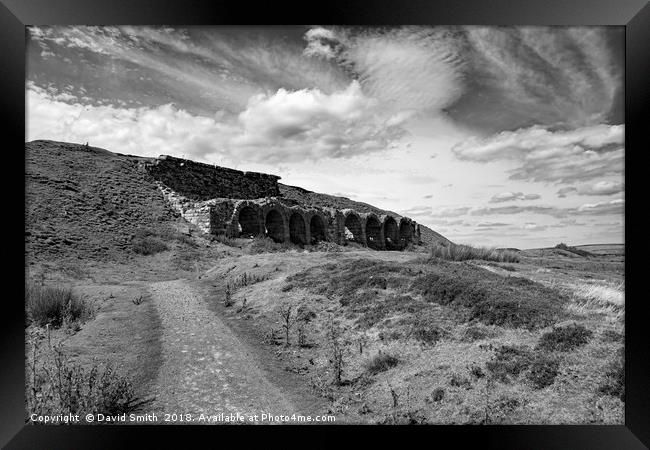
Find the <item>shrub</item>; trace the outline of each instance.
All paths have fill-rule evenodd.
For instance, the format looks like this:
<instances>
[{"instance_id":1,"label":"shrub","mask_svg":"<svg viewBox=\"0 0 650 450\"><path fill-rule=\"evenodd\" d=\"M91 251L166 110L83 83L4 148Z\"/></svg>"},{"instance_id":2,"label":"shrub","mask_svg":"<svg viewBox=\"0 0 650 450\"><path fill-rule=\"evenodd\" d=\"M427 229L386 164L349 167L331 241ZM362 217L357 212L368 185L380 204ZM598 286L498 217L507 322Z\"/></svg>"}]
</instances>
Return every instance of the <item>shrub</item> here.
<instances>
[{"instance_id":1,"label":"shrub","mask_svg":"<svg viewBox=\"0 0 650 450\"><path fill-rule=\"evenodd\" d=\"M598 388L598 392L607 395L617 397L624 402L625 398L624 353L621 347L617 359L609 363L606 367L605 375L606 379Z\"/></svg>"},{"instance_id":2,"label":"shrub","mask_svg":"<svg viewBox=\"0 0 650 450\"><path fill-rule=\"evenodd\" d=\"M132 247L135 253L146 255L151 255L170 249L167 245L159 239L152 236L145 236L147 237L137 238L133 239L132 243Z\"/></svg>"},{"instance_id":3,"label":"shrub","mask_svg":"<svg viewBox=\"0 0 650 450\"><path fill-rule=\"evenodd\" d=\"M486 368L496 380L503 382L509 382L515 379L530 366L533 359L531 351L527 347L515 346L504 346L497 349L494 358L486 363Z\"/></svg>"},{"instance_id":4,"label":"shrub","mask_svg":"<svg viewBox=\"0 0 650 450\"><path fill-rule=\"evenodd\" d=\"M135 394L133 386L129 379L116 371L110 364L103 366L95 364L89 369L70 361L58 347L53 347L53 355L47 355L45 360L39 367L34 360L31 366L31 376L28 376L26 387L28 413L41 415L102 413L108 415L115 415L129 413L136 409L138 399Z\"/></svg>"},{"instance_id":5,"label":"shrub","mask_svg":"<svg viewBox=\"0 0 650 450\"><path fill-rule=\"evenodd\" d=\"M439 387L434 389L431 395L431 400L435 402L439 402L443 399L445 394L445 390Z\"/></svg>"},{"instance_id":6,"label":"shrub","mask_svg":"<svg viewBox=\"0 0 650 450\"><path fill-rule=\"evenodd\" d=\"M451 378L450 381L450 385L456 387L461 387L466 389L470 389L471 387L471 383L469 379L460 375L456 373L454 373Z\"/></svg>"},{"instance_id":7,"label":"shrub","mask_svg":"<svg viewBox=\"0 0 650 450\"><path fill-rule=\"evenodd\" d=\"M395 366L400 362L398 358L388 353L384 353L380 351L380 352L369 359L365 363L365 368L367 372L371 374L375 374L386 371Z\"/></svg>"},{"instance_id":8,"label":"shrub","mask_svg":"<svg viewBox=\"0 0 650 450\"><path fill-rule=\"evenodd\" d=\"M487 362L486 367L494 379L506 383L513 381L518 378L520 374L525 373L527 381L536 389L541 389L552 384L559 372L559 361L552 356L544 353L537 352L533 352L530 348L521 346L501 346L496 352L492 360Z\"/></svg>"},{"instance_id":9,"label":"shrub","mask_svg":"<svg viewBox=\"0 0 650 450\"><path fill-rule=\"evenodd\" d=\"M563 243L562 243L555 245L555 248L567 251L584 257L595 256L593 253L583 250L579 249L575 247L569 246Z\"/></svg>"},{"instance_id":10,"label":"shrub","mask_svg":"<svg viewBox=\"0 0 650 450\"><path fill-rule=\"evenodd\" d=\"M274 241L270 238L266 236L258 236L253 239L248 248L248 252L251 254L267 253L274 252L283 252L297 247L289 243L278 243Z\"/></svg>"},{"instance_id":11,"label":"shrub","mask_svg":"<svg viewBox=\"0 0 650 450\"><path fill-rule=\"evenodd\" d=\"M537 348L548 351L569 351L587 343L594 332L586 329L583 325L572 324L564 327L556 327L551 331L543 334L540 339Z\"/></svg>"},{"instance_id":12,"label":"shrub","mask_svg":"<svg viewBox=\"0 0 650 450\"><path fill-rule=\"evenodd\" d=\"M559 372L559 361L547 355L536 355L530 366L529 370L526 375L526 379L530 382L535 389L542 389L554 383L555 379Z\"/></svg>"},{"instance_id":13,"label":"shrub","mask_svg":"<svg viewBox=\"0 0 650 450\"><path fill-rule=\"evenodd\" d=\"M501 250L485 248L479 248L465 245L449 243L445 245L438 242L431 245L430 255L430 259L439 259L456 261L473 260L480 260L517 263L520 259L518 255L513 251L509 250Z\"/></svg>"},{"instance_id":14,"label":"shrub","mask_svg":"<svg viewBox=\"0 0 650 450\"><path fill-rule=\"evenodd\" d=\"M547 326L555 322L562 309L562 294L531 280L517 277L503 277L480 268L471 266L445 263L437 266L428 274L419 276L413 281L411 289L420 292L425 301L469 309L468 320L477 320L487 325L495 325L513 327L524 327L530 329Z\"/></svg>"},{"instance_id":15,"label":"shrub","mask_svg":"<svg viewBox=\"0 0 650 450\"><path fill-rule=\"evenodd\" d=\"M72 322L86 319L92 315L93 311L92 305L85 300L73 294L71 288L58 286L52 287L48 287L32 285L26 286L26 305L27 315L36 325L43 326L49 324L54 327L60 327L65 322Z\"/></svg>"}]
</instances>

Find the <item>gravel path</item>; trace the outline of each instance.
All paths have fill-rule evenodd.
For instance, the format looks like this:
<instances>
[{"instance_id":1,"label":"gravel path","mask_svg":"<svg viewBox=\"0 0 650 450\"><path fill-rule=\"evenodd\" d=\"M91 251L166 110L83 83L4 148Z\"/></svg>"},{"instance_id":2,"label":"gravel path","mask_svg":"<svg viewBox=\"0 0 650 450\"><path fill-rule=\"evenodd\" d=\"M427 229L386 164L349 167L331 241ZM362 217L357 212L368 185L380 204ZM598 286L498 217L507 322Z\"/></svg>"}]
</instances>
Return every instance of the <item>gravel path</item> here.
<instances>
[{"instance_id":1,"label":"gravel path","mask_svg":"<svg viewBox=\"0 0 650 450\"><path fill-rule=\"evenodd\" d=\"M213 416L218 421L220 413L247 415L257 414L288 415L300 413L281 391L265 377L264 371L257 365L252 353L214 313L210 311L200 295L182 280L151 283L150 290L162 322L162 352L163 360L154 389L155 400L149 409L159 416L169 413Z\"/></svg>"}]
</instances>

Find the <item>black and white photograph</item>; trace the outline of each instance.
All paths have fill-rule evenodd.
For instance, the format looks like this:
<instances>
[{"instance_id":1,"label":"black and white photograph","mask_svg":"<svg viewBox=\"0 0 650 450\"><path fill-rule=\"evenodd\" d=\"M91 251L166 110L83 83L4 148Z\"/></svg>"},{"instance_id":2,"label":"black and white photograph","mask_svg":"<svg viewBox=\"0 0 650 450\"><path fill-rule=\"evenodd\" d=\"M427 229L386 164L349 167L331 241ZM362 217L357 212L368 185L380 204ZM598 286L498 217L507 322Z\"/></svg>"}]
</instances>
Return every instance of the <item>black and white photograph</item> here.
<instances>
[{"instance_id":1,"label":"black and white photograph","mask_svg":"<svg viewBox=\"0 0 650 450\"><path fill-rule=\"evenodd\" d=\"M394 26L303 25L295 26L29 25L25 34L25 423L36 426L69 425L614 425L625 425L625 28L621 26L412 25Z\"/></svg>"}]
</instances>

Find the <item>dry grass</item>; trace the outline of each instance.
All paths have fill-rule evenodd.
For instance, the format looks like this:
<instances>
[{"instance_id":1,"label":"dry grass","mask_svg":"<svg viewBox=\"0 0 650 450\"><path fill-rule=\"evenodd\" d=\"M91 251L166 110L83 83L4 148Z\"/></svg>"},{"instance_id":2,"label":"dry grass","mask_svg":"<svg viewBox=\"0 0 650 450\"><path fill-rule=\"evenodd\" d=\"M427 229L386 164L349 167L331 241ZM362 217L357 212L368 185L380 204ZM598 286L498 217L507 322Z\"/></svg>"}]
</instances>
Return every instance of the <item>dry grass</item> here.
<instances>
[{"instance_id":1,"label":"dry grass","mask_svg":"<svg viewBox=\"0 0 650 450\"><path fill-rule=\"evenodd\" d=\"M138 400L131 379L116 371L111 364L104 365L94 364L88 369L70 359L59 346L50 346L41 356L39 362L32 358L26 384L27 415L35 414L44 415L100 413L110 415L129 413L137 407Z\"/></svg>"},{"instance_id":2,"label":"dry grass","mask_svg":"<svg viewBox=\"0 0 650 450\"><path fill-rule=\"evenodd\" d=\"M93 315L94 311L93 305L85 299L78 296L73 293L71 288L60 286L44 286L31 283L26 286L25 291L25 301L27 318L37 325L42 326L50 325L54 327L59 327L66 323L71 324L78 321L84 321L88 319Z\"/></svg>"},{"instance_id":3,"label":"dry grass","mask_svg":"<svg viewBox=\"0 0 650 450\"><path fill-rule=\"evenodd\" d=\"M579 282L563 285L561 289L571 294L572 302L571 307L574 311L585 314L589 313L606 314L611 315L617 319L623 319L625 307L624 294L624 287L623 283L597 283Z\"/></svg>"},{"instance_id":4,"label":"dry grass","mask_svg":"<svg viewBox=\"0 0 650 450\"><path fill-rule=\"evenodd\" d=\"M439 259L455 261L476 260L517 263L520 259L516 252L509 250L501 250L450 243L444 244L437 242L431 245L430 256L431 259Z\"/></svg>"}]
</instances>

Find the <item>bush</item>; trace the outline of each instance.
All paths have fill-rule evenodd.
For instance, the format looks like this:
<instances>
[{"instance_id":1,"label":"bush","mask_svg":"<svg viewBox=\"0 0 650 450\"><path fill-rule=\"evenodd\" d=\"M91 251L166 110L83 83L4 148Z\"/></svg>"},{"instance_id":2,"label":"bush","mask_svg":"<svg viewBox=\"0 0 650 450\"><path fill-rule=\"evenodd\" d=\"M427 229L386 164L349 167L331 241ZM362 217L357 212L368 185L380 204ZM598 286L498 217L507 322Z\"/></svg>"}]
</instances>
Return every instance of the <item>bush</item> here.
<instances>
[{"instance_id":1,"label":"bush","mask_svg":"<svg viewBox=\"0 0 650 450\"><path fill-rule=\"evenodd\" d=\"M516 263L520 261L519 257L514 251L472 247L472 246L449 243L445 245L438 242L431 245L430 256L431 259L440 259L456 261L473 260L480 260Z\"/></svg>"},{"instance_id":2,"label":"bush","mask_svg":"<svg viewBox=\"0 0 650 450\"><path fill-rule=\"evenodd\" d=\"M274 241L270 238L265 236L258 236L253 239L248 248L248 252L251 254L267 253L274 252L284 252L296 247L289 243L278 243Z\"/></svg>"},{"instance_id":3,"label":"bush","mask_svg":"<svg viewBox=\"0 0 650 450\"><path fill-rule=\"evenodd\" d=\"M144 255L151 255L170 249L167 245L159 239L152 236L147 236L139 238L137 237L133 239L132 244L133 252Z\"/></svg>"},{"instance_id":4,"label":"bush","mask_svg":"<svg viewBox=\"0 0 650 450\"><path fill-rule=\"evenodd\" d=\"M572 324L568 326L555 328L551 331L543 334L541 337L537 347L540 349L548 351L569 351L587 343L594 332L586 329L583 325Z\"/></svg>"},{"instance_id":5,"label":"bush","mask_svg":"<svg viewBox=\"0 0 650 450\"><path fill-rule=\"evenodd\" d=\"M100 366L96 364L89 369L70 361L58 347L53 347L53 352L39 368L33 360L31 367L31 373L28 377L26 388L28 413L41 415L101 413L107 415L115 415L132 412L136 407L137 398L131 381L126 377L115 371L111 365Z\"/></svg>"},{"instance_id":6,"label":"bush","mask_svg":"<svg viewBox=\"0 0 650 450\"><path fill-rule=\"evenodd\" d=\"M456 387L461 387L465 389L471 389L471 383L469 379L458 374L454 373L451 378L450 381L450 385Z\"/></svg>"},{"instance_id":7,"label":"bush","mask_svg":"<svg viewBox=\"0 0 650 450\"><path fill-rule=\"evenodd\" d=\"M547 355L536 355L530 366L528 373L526 374L526 378L532 385L536 389L542 389L554 383L555 379L559 372L559 361Z\"/></svg>"},{"instance_id":8,"label":"bush","mask_svg":"<svg viewBox=\"0 0 650 450\"><path fill-rule=\"evenodd\" d=\"M371 374L375 374L386 371L393 367L397 366L400 362L398 358L390 354L384 353L380 351L380 352L366 361L365 364L366 371Z\"/></svg>"},{"instance_id":9,"label":"bush","mask_svg":"<svg viewBox=\"0 0 650 450\"><path fill-rule=\"evenodd\" d=\"M53 287L35 286L34 284L26 286L26 308L28 318L38 326L44 326L48 324L54 327L60 327L65 322L69 323L79 320L83 320L91 316L93 312L92 306L86 301L73 294L71 288L57 286Z\"/></svg>"},{"instance_id":10,"label":"bush","mask_svg":"<svg viewBox=\"0 0 650 450\"><path fill-rule=\"evenodd\" d=\"M567 245L563 243L557 244L554 248L564 250L584 257L595 256L593 253L583 250L570 246Z\"/></svg>"},{"instance_id":11,"label":"bush","mask_svg":"<svg viewBox=\"0 0 650 450\"><path fill-rule=\"evenodd\" d=\"M533 360L532 352L527 347L515 346L502 346L496 350L494 358L486 363L486 368L496 380L506 383L514 380L529 367Z\"/></svg>"},{"instance_id":12,"label":"bush","mask_svg":"<svg viewBox=\"0 0 650 450\"><path fill-rule=\"evenodd\" d=\"M544 353L537 352L533 352L530 348L521 346L501 346L497 350L493 359L486 364L486 368L495 379L501 382L506 383L513 381L519 377L524 372L527 380L536 389L540 389L552 385L559 372L559 361L555 358Z\"/></svg>"},{"instance_id":13,"label":"bush","mask_svg":"<svg viewBox=\"0 0 650 450\"><path fill-rule=\"evenodd\" d=\"M621 348L616 360L611 362L607 365L605 374L606 380L598 388L598 392L607 395L618 397L621 401L625 402L625 396L624 355L623 348Z\"/></svg>"},{"instance_id":14,"label":"bush","mask_svg":"<svg viewBox=\"0 0 650 450\"><path fill-rule=\"evenodd\" d=\"M555 322L562 309L562 294L531 280L518 277L504 277L474 266L445 263L432 268L431 273L419 276L413 281L411 289L420 292L425 301L445 305L469 308L468 320L477 320L487 325L495 325L511 327L523 327L531 329L547 326Z\"/></svg>"},{"instance_id":15,"label":"bush","mask_svg":"<svg viewBox=\"0 0 650 450\"><path fill-rule=\"evenodd\" d=\"M434 389L431 395L431 400L435 402L439 402L443 399L445 394L445 390L439 387Z\"/></svg>"}]
</instances>

